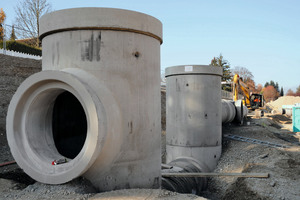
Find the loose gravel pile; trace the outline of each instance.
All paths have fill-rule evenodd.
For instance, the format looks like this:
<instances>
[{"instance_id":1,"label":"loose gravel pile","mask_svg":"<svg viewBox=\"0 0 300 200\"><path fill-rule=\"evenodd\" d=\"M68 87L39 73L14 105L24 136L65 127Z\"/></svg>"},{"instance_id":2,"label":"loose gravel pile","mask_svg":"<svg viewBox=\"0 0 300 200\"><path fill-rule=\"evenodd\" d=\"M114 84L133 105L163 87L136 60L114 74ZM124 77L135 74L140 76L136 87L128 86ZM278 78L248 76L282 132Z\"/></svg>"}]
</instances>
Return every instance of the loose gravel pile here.
<instances>
[{"instance_id":1,"label":"loose gravel pile","mask_svg":"<svg viewBox=\"0 0 300 200\"><path fill-rule=\"evenodd\" d=\"M284 97L280 97L276 100L269 103L268 103L273 110L277 110L283 107L281 106L283 105L294 105L296 103L300 103L300 97L290 96L282 96Z\"/></svg>"}]
</instances>

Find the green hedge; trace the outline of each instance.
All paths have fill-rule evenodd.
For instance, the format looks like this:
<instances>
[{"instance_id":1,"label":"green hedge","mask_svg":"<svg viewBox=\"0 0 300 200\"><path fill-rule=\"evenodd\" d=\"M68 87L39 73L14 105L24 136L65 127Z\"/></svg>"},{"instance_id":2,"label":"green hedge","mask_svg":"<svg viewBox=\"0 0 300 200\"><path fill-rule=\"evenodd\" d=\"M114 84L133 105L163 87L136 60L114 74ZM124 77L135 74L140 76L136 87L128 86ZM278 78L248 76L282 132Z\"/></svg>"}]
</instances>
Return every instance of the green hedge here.
<instances>
[{"instance_id":1,"label":"green hedge","mask_svg":"<svg viewBox=\"0 0 300 200\"><path fill-rule=\"evenodd\" d=\"M33 55L42 56L42 50L37 48L32 47L28 45L14 41L6 41L6 49L9 50L13 50L13 51L25 53ZM3 41L1 41L0 44L0 48L3 48Z\"/></svg>"}]
</instances>

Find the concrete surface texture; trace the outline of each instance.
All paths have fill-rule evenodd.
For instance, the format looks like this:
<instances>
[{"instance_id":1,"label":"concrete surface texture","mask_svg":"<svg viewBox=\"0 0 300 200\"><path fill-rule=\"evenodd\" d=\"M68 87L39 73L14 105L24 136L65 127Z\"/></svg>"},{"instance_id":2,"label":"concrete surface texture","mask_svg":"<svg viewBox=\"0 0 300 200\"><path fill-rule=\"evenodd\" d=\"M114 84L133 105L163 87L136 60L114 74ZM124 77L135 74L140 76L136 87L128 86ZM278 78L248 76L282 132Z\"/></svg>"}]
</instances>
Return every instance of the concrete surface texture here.
<instances>
[{"instance_id":1,"label":"concrete surface texture","mask_svg":"<svg viewBox=\"0 0 300 200\"><path fill-rule=\"evenodd\" d=\"M34 179L44 183L53 184L64 183L82 175L87 178L101 191L130 188L158 188L160 184L160 174L161 154L160 141L161 137L160 100L160 45L162 41L162 25L157 19L144 14L125 10L102 8L82 8L58 11L45 15L41 20L40 32L42 37L43 51L42 72L33 75L23 82L12 99L7 116L7 135L12 154L20 167Z\"/></svg>"},{"instance_id":2,"label":"concrete surface texture","mask_svg":"<svg viewBox=\"0 0 300 200\"><path fill-rule=\"evenodd\" d=\"M167 150L166 162L168 163L180 157L191 157L206 165L210 171L214 169L221 154L222 132L221 86L222 69L217 67L198 65L194 65L192 66L180 66L170 67L166 69L166 152Z\"/></svg>"}]
</instances>

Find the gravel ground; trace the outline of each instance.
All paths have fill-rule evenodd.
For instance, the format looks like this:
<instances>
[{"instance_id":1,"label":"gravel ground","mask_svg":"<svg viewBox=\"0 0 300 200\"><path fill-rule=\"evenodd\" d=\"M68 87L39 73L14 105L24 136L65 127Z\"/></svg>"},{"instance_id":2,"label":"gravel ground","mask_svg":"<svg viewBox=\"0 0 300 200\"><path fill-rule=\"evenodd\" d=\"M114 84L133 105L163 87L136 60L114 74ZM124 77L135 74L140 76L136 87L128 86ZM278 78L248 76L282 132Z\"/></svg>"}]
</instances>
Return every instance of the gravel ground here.
<instances>
[{"instance_id":1,"label":"gravel ground","mask_svg":"<svg viewBox=\"0 0 300 200\"><path fill-rule=\"evenodd\" d=\"M223 134L233 134L289 146L289 148L276 148L244 142L230 140L225 138L223 140L223 152L215 172L226 172L230 173L235 172L269 173L269 178L245 178L219 177L209 178L208 190L204 191L201 197L190 194L180 194L164 190L149 190L143 189L121 190L103 193L98 193L88 181L83 178L79 178L66 184L60 185L47 185L36 182L21 171L16 164L4 167L0 167L0 199L91 199L95 200L100 199L206 199L247 199L298 200L300 195L300 158L299 133L293 133L281 128L282 124L273 119L281 119L291 120L288 117L284 118L276 117L270 115L260 119L249 118L250 125L237 126L235 125L228 125L223 127ZM12 159L10 153L3 154L8 148L2 146L1 163ZM162 144L166 141L163 139ZM162 135L164 138L165 132Z\"/></svg>"},{"instance_id":2,"label":"gravel ground","mask_svg":"<svg viewBox=\"0 0 300 200\"><path fill-rule=\"evenodd\" d=\"M26 199L30 200L49 199L87 199L92 196L97 192L90 183L86 180L82 178L77 178L79 179L74 180L69 183L60 185L48 185L36 182L33 184L26 186L17 182L12 180L0 179L0 181L3 185L2 190L0 195L0 199ZM4 186L5 183L5 188Z\"/></svg>"},{"instance_id":3,"label":"gravel ground","mask_svg":"<svg viewBox=\"0 0 300 200\"><path fill-rule=\"evenodd\" d=\"M268 117L258 119L249 118L250 126L230 126L223 127L223 134L230 134L237 135L289 146L291 148L276 148L244 142L231 140L225 138L223 141L223 153L216 169L215 172L229 172L227 173L238 172L269 173L269 178L243 178L221 177L210 178L208 191L204 192L204 197L211 199L266 199L283 200L281 199L297 200L300 196L300 150L298 133L287 132L286 130L281 130L279 125Z\"/></svg>"},{"instance_id":4,"label":"gravel ground","mask_svg":"<svg viewBox=\"0 0 300 200\"><path fill-rule=\"evenodd\" d=\"M49 185L38 183L29 177L15 164L0 167L0 200L5 199L91 199L95 200L100 199L205 199L205 198L214 200L221 199L253 199L298 200L300 196L300 133L295 133L291 132L292 124L291 118L283 115L272 115L268 114L260 119L254 119L253 116L248 118L249 125L239 126L232 124L223 127L223 134L233 134L289 146L289 148L274 148L256 144L230 140L223 137L223 152L215 172L261 172L270 174L270 178L243 178L221 177L209 178L208 189L201 194L204 198L190 194L180 194L164 190L152 190L140 189L122 190L103 193L98 193L90 183L83 178L79 178L68 183L60 185ZM1 71L0 80L0 98L1 102L0 107L0 163L13 161L6 139L5 126L5 119L8 104L15 90L22 81L31 74L40 70L41 62L28 59L21 59L0 55L0 67ZM282 97L270 104L274 107L293 104L300 101L300 100L293 97ZM164 162L165 158L165 112L162 112L162 161ZM162 91L162 111L165 109L165 93Z\"/></svg>"}]
</instances>

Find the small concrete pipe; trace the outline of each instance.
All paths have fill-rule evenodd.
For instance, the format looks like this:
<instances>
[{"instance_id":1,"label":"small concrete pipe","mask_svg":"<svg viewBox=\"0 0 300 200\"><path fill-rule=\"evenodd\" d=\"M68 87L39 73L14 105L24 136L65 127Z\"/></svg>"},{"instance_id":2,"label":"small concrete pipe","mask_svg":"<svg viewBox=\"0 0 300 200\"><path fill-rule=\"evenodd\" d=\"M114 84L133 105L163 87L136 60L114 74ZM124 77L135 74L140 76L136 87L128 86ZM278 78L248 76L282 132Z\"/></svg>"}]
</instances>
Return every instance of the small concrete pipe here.
<instances>
[{"instance_id":1,"label":"small concrete pipe","mask_svg":"<svg viewBox=\"0 0 300 200\"><path fill-rule=\"evenodd\" d=\"M169 163L180 157L190 157L195 159L201 163L207 166L209 170L213 170L216 166L221 153L222 135L221 85L222 68L210 66L198 65L190 66L178 66L166 68L166 152L167 150L166 162Z\"/></svg>"},{"instance_id":2,"label":"small concrete pipe","mask_svg":"<svg viewBox=\"0 0 300 200\"><path fill-rule=\"evenodd\" d=\"M23 82L13 97L8 109L7 122L7 138L12 153L19 166L30 176L37 181L49 184L59 184L67 182L82 175L88 179L101 191L129 188L159 188L161 180L161 153L160 142L161 138L160 101L160 45L162 41L162 25L160 21L150 16L144 14L126 10L106 8L78 8L58 11L45 15L41 19L40 30L43 47L42 72L33 75Z\"/></svg>"},{"instance_id":3,"label":"small concrete pipe","mask_svg":"<svg viewBox=\"0 0 300 200\"><path fill-rule=\"evenodd\" d=\"M292 116L293 112L293 110L291 109L285 109L285 114L288 116Z\"/></svg>"},{"instance_id":4,"label":"small concrete pipe","mask_svg":"<svg viewBox=\"0 0 300 200\"><path fill-rule=\"evenodd\" d=\"M280 114L285 114L290 117L291 115L292 117L292 112L293 114L292 109L293 108L283 108L280 110L282 110Z\"/></svg>"}]
</instances>

